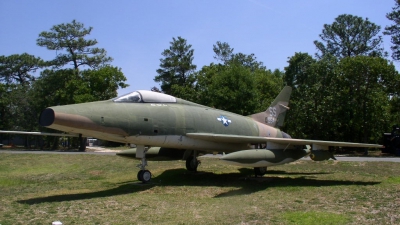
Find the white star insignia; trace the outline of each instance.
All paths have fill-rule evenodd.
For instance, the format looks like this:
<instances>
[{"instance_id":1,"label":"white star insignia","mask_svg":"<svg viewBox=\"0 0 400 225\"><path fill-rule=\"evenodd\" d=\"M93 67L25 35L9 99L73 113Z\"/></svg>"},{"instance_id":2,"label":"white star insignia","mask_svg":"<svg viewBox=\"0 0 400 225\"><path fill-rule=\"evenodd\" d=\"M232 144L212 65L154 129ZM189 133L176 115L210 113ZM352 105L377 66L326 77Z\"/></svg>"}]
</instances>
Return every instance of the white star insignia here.
<instances>
[{"instance_id":1,"label":"white star insignia","mask_svg":"<svg viewBox=\"0 0 400 225\"><path fill-rule=\"evenodd\" d=\"M232 121L221 115L221 116L216 119L221 122L223 122L221 123L225 126L229 126L229 125Z\"/></svg>"}]
</instances>

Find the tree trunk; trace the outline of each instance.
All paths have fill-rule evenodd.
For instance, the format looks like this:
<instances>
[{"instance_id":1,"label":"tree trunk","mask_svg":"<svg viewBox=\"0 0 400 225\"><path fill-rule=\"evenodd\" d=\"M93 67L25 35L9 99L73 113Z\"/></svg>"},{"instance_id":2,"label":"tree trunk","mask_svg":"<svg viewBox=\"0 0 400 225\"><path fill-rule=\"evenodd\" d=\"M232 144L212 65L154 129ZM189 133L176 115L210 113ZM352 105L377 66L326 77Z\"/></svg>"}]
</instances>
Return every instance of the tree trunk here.
<instances>
[{"instance_id":1,"label":"tree trunk","mask_svg":"<svg viewBox=\"0 0 400 225\"><path fill-rule=\"evenodd\" d=\"M52 150L54 150L58 149L59 137L56 136L54 139L53 146L52 145Z\"/></svg>"}]
</instances>

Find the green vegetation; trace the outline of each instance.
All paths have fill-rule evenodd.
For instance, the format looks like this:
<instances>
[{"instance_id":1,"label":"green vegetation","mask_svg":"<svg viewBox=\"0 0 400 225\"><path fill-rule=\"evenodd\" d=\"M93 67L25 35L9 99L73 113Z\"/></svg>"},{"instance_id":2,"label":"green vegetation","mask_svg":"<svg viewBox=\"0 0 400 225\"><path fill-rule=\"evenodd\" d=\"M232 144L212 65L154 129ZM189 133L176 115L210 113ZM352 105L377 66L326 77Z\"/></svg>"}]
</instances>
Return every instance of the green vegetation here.
<instances>
[{"instance_id":1,"label":"green vegetation","mask_svg":"<svg viewBox=\"0 0 400 225\"><path fill-rule=\"evenodd\" d=\"M37 131L46 131L44 127L39 127L37 120L42 110L49 106L81 103L93 101L106 100L117 96L117 90L129 86L125 83L126 79L120 68L110 65L112 58L107 55L106 49L95 47L98 43L96 39L87 39L93 28L91 27L86 28L83 24L74 20L70 23L55 25L48 31L41 32L37 41L37 45L56 52L55 58L46 62L40 58L26 53L7 56L0 56L0 130ZM53 141L53 148L57 148L58 138L46 138L48 148ZM77 140L73 139L70 143L75 147L79 145ZM35 76L36 70L40 70L40 76ZM4 135L0 135L2 141Z\"/></svg>"},{"instance_id":2,"label":"green vegetation","mask_svg":"<svg viewBox=\"0 0 400 225\"><path fill-rule=\"evenodd\" d=\"M365 18L347 14L339 15L333 19L331 24L321 24L322 32L314 43L317 50L314 57L308 53L294 52L288 59L288 66L282 71L257 60L256 55L238 52L226 42L217 41L212 47L215 61L198 69L193 63L195 55L195 47L182 37L173 37L169 47L162 51L159 68L155 68L156 75L154 81L160 83L160 88L153 86L152 91L161 91L194 102L244 115L254 114L266 109L285 84L294 88L286 123L282 129L294 137L338 141L366 142L375 143L381 141L382 133L390 130L391 125L400 124L400 76L383 46L382 34L391 36L392 59L399 60L400 56L400 1L396 0L394 9L385 16L395 24L384 28L383 34L380 26ZM97 39L87 39L93 29L73 19L72 22L55 25L48 31L40 32L36 41L37 45L56 52L55 58L48 61L26 53L0 57L0 130L46 131L36 123L40 112L48 106L70 104L109 99L116 96L118 89L127 87L126 78L120 68L110 65L112 59L103 48L97 47ZM56 147L58 139L48 140L48 146ZM36 71L40 71L40 76L35 75ZM79 143L75 140L68 143Z\"/></svg>"},{"instance_id":3,"label":"green vegetation","mask_svg":"<svg viewBox=\"0 0 400 225\"><path fill-rule=\"evenodd\" d=\"M315 212L292 212L284 213L284 218L290 222L287 224L297 224L318 225L320 224L333 225L347 224L351 221L348 217L341 214L335 213L317 212L313 211Z\"/></svg>"},{"instance_id":4,"label":"green vegetation","mask_svg":"<svg viewBox=\"0 0 400 225\"><path fill-rule=\"evenodd\" d=\"M379 162L351 162L329 161L323 162L303 161L271 168L264 178L251 178L254 170L226 165L215 159L203 159L198 173L194 174L185 170L183 161L149 162L154 178L150 184L142 184L136 180L137 161L111 156L92 155L10 154L2 153L0 159L0 191L1 195L0 214L0 224L49 224L53 221L59 220L66 224L296 224L400 224L399 212L400 168L397 163Z\"/></svg>"},{"instance_id":5,"label":"green vegetation","mask_svg":"<svg viewBox=\"0 0 400 225\"><path fill-rule=\"evenodd\" d=\"M385 16L390 20L394 22L395 23L390 26L385 27L384 35L390 35L392 44L391 48L392 52L393 50L392 57L394 60L400 60L400 22L399 24L400 18L400 2L399 0L395 0L395 6L394 6L392 11Z\"/></svg>"},{"instance_id":6,"label":"green vegetation","mask_svg":"<svg viewBox=\"0 0 400 225\"><path fill-rule=\"evenodd\" d=\"M184 39L180 37L174 38L172 42L170 42L171 46L169 49L165 49L161 54L166 58L160 59L160 69L155 70L159 75L154 78L154 81L161 82L161 88L166 94L175 95L173 88L173 86L184 87L191 82L191 73L197 68L192 62L194 58L193 56L194 52L191 45L186 43L188 42Z\"/></svg>"},{"instance_id":7,"label":"green vegetation","mask_svg":"<svg viewBox=\"0 0 400 225\"><path fill-rule=\"evenodd\" d=\"M342 58L362 55L377 56L384 56L383 50L380 46L382 45L382 36L377 36L380 31L380 26L377 25L369 21L368 18L364 19L360 17L346 14L343 14L338 16L332 24L325 24L322 32L319 36L325 44L319 41L313 41L320 53L316 54L318 58L322 58L327 55L331 55L340 59Z\"/></svg>"},{"instance_id":8,"label":"green vegetation","mask_svg":"<svg viewBox=\"0 0 400 225\"><path fill-rule=\"evenodd\" d=\"M252 54L237 53L228 43L217 41L213 48L217 62L204 66L200 70L195 71L196 66L191 64L194 54L192 47L185 39L179 37L170 42L171 46L162 52L160 68L157 72L168 70L177 73L181 71L185 73L185 80L180 76L156 76L155 81L161 83L161 91L201 104L244 115L253 114L267 109L270 103L285 85L291 86L293 90L287 119L282 129L297 138L302 138L337 141L364 142L374 143L381 142L382 133L389 130L392 125L400 123L400 76L393 63L387 58L387 54L382 47L381 27L368 20L357 16L343 14L334 19L333 24L324 24L320 36L321 40L314 43L318 51L314 57L307 53L296 52L293 56L288 57L288 66L282 71L269 69ZM398 18L398 3L392 13L388 14L388 18L396 22L391 28L391 34L386 27L386 34L398 35ZM178 51L174 54L167 54L178 47L187 51ZM398 46L400 42L395 42L392 35L393 46ZM170 84L167 89L165 83Z\"/></svg>"}]
</instances>

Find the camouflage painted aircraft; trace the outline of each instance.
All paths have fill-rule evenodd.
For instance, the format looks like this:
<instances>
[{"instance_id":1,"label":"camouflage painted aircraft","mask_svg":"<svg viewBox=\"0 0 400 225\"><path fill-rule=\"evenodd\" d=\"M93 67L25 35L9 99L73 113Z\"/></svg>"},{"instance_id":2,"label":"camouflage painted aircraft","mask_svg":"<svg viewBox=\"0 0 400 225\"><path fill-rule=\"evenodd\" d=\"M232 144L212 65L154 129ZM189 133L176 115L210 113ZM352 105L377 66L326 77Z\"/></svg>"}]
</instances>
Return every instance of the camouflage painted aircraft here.
<instances>
[{"instance_id":1,"label":"camouflage painted aircraft","mask_svg":"<svg viewBox=\"0 0 400 225\"><path fill-rule=\"evenodd\" d=\"M110 100L88 103L50 107L41 112L40 125L62 131L100 139L123 143L133 143L137 145L136 149L124 151L117 155L141 159L137 176L140 181L147 182L151 179L150 171L146 170L147 160L155 156L167 159L181 159L186 160L186 168L190 171L196 171L199 164L198 153L224 152L225 153L220 159L231 164L244 167L254 167L256 176L265 174L267 167L289 163L308 155L314 160L327 160L335 156L329 151L329 146L380 148L381 145L356 143L335 142L315 140L294 139L276 127L282 125L287 111L291 91L291 87L285 87L266 111L248 116L244 116L233 113L212 108L164 94L150 91L136 91ZM304 148L305 144L312 147Z\"/></svg>"}]
</instances>

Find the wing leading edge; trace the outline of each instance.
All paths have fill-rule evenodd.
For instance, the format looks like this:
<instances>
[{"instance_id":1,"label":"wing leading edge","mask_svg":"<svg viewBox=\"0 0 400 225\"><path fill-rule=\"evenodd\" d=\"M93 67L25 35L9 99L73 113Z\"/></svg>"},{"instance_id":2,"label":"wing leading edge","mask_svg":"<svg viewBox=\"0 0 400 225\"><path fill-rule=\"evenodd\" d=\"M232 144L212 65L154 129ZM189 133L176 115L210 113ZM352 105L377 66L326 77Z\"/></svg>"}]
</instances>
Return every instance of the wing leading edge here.
<instances>
[{"instance_id":1,"label":"wing leading edge","mask_svg":"<svg viewBox=\"0 0 400 225\"><path fill-rule=\"evenodd\" d=\"M75 134L57 133L53 133L39 132L35 132L17 131L10 131L0 130L0 133L9 134L24 134L28 135L45 136L56 136L73 137L79 137L79 134Z\"/></svg>"},{"instance_id":2,"label":"wing leading edge","mask_svg":"<svg viewBox=\"0 0 400 225\"><path fill-rule=\"evenodd\" d=\"M202 140L215 142L230 143L247 143L252 144L261 143L265 143L269 142L279 144L304 145L313 145L326 146L349 147L356 147L379 148L384 148L384 146L375 144L344 142L325 141L317 140L298 139L282 138L262 137L254 136L230 135L223 134L201 133L187 133L186 136L190 138Z\"/></svg>"}]
</instances>

